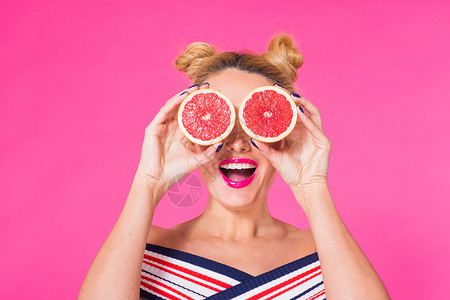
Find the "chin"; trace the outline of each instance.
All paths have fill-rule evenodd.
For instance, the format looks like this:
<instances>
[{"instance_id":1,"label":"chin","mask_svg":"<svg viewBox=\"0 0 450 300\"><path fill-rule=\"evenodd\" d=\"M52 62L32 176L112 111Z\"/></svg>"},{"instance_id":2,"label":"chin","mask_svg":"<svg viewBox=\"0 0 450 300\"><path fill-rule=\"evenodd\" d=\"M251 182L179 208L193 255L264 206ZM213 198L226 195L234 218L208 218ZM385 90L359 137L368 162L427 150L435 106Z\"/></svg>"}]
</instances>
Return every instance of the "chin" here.
<instances>
[{"instance_id":1,"label":"chin","mask_svg":"<svg viewBox=\"0 0 450 300\"><path fill-rule=\"evenodd\" d=\"M250 207L255 204L256 200L257 199L250 196L245 197L245 195L240 195L232 194L226 197L216 198L216 202L217 201L223 206L231 210L245 210L245 209Z\"/></svg>"}]
</instances>

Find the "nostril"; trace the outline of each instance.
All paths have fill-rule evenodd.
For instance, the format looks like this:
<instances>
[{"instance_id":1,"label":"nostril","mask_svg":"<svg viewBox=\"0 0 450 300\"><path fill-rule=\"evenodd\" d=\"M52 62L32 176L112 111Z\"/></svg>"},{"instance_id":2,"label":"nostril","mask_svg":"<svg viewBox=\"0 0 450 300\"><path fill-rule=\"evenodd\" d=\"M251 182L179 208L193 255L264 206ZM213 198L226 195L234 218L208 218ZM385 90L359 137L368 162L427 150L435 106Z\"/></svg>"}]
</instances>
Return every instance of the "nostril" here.
<instances>
[{"instance_id":1,"label":"nostril","mask_svg":"<svg viewBox=\"0 0 450 300\"><path fill-rule=\"evenodd\" d=\"M228 150L238 152L249 151L251 147L249 136L241 129L240 130L236 130L236 126L228 137L223 141L224 145L223 147Z\"/></svg>"},{"instance_id":2,"label":"nostril","mask_svg":"<svg viewBox=\"0 0 450 300\"><path fill-rule=\"evenodd\" d=\"M228 149L234 151L240 152L244 151L248 151L251 147L250 143L248 140L240 139L235 139L233 142L229 143Z\"/></svg>"}]
</instances>

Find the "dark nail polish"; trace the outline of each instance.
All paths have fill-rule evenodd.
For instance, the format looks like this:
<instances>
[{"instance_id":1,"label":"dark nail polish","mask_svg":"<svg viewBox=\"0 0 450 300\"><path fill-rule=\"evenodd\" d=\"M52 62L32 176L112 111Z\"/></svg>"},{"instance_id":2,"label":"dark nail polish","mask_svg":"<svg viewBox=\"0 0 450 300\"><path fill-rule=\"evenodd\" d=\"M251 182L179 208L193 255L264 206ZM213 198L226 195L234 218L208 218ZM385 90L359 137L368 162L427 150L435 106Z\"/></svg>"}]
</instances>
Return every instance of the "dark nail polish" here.
<instances>
[{"instance_id":1,"label":"dark nail polish","mask_svg":"<svg viewBox=\"0 0 450 300\"><path fill-rule=\"evenodd\" d=\"M284 87L280 85L281 84L275 83L274 85L279 87L282 88Z\"/></svg>"},{"instance_id":2,"label":"dark nail polish","mask_svg":"<svg viewBox=\"0 0 450 300\"><path fill-rule=\"evenodd\" d=\"M184 91L184 92L179 95L181 96L187 93L187 91Z\"/></svg>"},{"instance_id":3,"label":"dark nail polish","mask_svg":"<svg viewBox=\"0 0 450 300\"><path fill-rule=\"evenodd\" d=\"M195 84L189 87L187 88L189 89L193 87L197 86L197 84Z\"/></svg>"},{"instance_id":4,"label":"dark nail polish","mask_svg":"<svg viewBox=\"0 0 450 300\"><path fill-rule=\"evenodd\" d=\"M205 85L210 85L208 84L210 83L206 82L202 84L202 86Z\"/></svg>"},{"instance_id":5,"label":"dark nail polish","mask_svg":"<svg viewBox=\"0 0 450 300\"><path fill-rule=\"evenodd\" d=\"M300 105L298 107L303 114L304 112Z\"/></svg>"},{"instance_id":6,"label":"dark nail polish","mask_svg":"<svg viewBox=\"0 0 450 300\"><path fill-rule=\"evenodd\" d=\"M250 140L253 146L257 148L258 150L259 148L254 142L252 138Z\"/></svg>"},{"instance_id":7,"label":"dark nail polish","mask_svg":"<svg viewBox=\"0 0 450 300\"><path fill-rule=\"evenodd\" d=\"M291 93L291 95L297 98L301 98L301 96L299 94L295 93Z\"/></svg>"},{"instance_id":8,"label":"dark nail polish","mask_svg":"<svg viewBox=\"0 0 450 300\"><path fill-rule=\"evenodd\" d=\"M216 153L220 151L223 146L223 142L221 145L220 144L216 150Z\"/></svg>"}]
</instances>

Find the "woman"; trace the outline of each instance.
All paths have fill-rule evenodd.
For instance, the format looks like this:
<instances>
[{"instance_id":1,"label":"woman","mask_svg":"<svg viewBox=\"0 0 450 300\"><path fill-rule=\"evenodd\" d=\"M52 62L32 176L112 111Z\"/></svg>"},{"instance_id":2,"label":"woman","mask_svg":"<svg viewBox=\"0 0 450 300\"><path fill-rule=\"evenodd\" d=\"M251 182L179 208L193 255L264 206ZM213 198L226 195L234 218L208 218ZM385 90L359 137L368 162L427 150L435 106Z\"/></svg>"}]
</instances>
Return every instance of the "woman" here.
<instances>
[{"instance_id":1,"label":"woman","mask_svg":"<svg viewBox=\"0 0 450 300\"><path fill-rule=\"evenodd\" d=\"M389 299L389 295L377 274L340 219L331 198L327 183L327 172L331 143L323 132L319 111L313 104L297 95L292 85L297 77L297 70L304 61L288 35L279 35L271 40L268 51L260 56L249 53L217 53L216 49L204 43L192 43L176 62L177 68L193 79L194 85L177 94L164 105L146 129L140 162L125 206L115 226L94 261L83 283L79 299L137 299L140 293L143 299L229 299L239 296L245 299L267 297L283 299L325 299L325 292L328 299ZM198 89L209 88L219 90L229 98L237 109L246 94L257 87L276 84L289 91L299 108L297 126L282 142L267 144L249 139L237 122L232 133L221 143L207 147L194 144L184 137L177 124L177 110L184 97ZM156 206L170 186L195 169L199 169L210 194L205 212L197 218L168 229L151 225L153 214ZM290 187L298 203L305 213L312 228L301 230L272 217L268 211L267 194L277 171ZM218 167L221 162L232 163L244 158L252 160L256 168L254 179L247 187L233 188L221 177L225 172ZM236 171L230 180L239 181L250 175Z\"/></svg>"}]
</instances>

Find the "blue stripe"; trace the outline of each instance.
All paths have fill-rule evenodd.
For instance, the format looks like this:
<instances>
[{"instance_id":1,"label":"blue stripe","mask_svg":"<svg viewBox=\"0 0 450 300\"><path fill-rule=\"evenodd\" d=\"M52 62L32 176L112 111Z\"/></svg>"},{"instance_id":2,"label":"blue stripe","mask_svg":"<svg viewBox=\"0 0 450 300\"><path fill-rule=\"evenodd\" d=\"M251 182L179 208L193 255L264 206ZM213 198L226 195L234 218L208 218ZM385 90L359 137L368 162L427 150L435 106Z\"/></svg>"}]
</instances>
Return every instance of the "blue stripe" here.
<instances>
[{"instance_id":1,"label":"blue stripe","mask_svg":"<svg viewBox=\"0 0 450 300\"><path fill-rule=\"evenodd\" d=\"M212 300L226 300L243 294L279 278L306 266L315 262L319 261L318 254L317 252L309 255L287 264L277 268L271 271L264 273L249 280L244 281L239 284L207 298L205 299Z\"/></svg>"},{"instance_id":2,"label":"blue stripe","mask_svg":"<svg viewBox=\"0 0 450 300\"><path fill-rule=\"evenodd\" d=\"M153 244L146 244L146 250L155 252L164 255L190 263L199 267L204 268L223 275L234 279L241 282L250 278L253 278L253 276L249 274L227 265L193 254L179 250L174 249L161 246Z\"/></svg>"},{"instance_id":3,"label":"blue stripe","mask_svg":"<svg viewBox=\"0 0 450 300\"><path fill-rule=\"evenodd\" d=\"M233 267L193 254L179 250L174 249L152 244L146 244L146 250L154 252L186 262L224 275L232 278L242 283L240 283L223 291L206 298L210 300L226 300L243 294L254 289L311 264L319 261L318 253L316 252L257 276L253 276L247 273ZM323 283L323 280L322 282L296 296L296 298L300 297ZM161 299L159 298L149 298L152 299Z\"/></svg>"},{"instance_id":4,"label":"blue stripe","mask_svg":"<svg viewBox=\"0 0 450 300\"><path fill-rule=\"evenodd\" d=\"M150 300L167 300L162 298L161 298L154 294L152 294L146 291L141 288L140 291L140 296Z\"/></svg>"},{"instance_id":5,"label":"blue stripe","mask_svg":"<svg viewBox=\"0 0 450 300\"><path fill-rule=\"evenodd\" d=\"M315 285L309 289L305 290L304 292L293 298L290 299L292 300L297 299L306 294L312 290L320 286L321 285L323 285L323 281L321 281L321 282Z\"/></svg>"}]
</instances>

